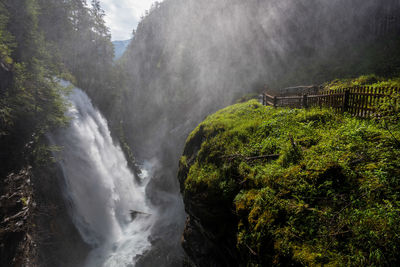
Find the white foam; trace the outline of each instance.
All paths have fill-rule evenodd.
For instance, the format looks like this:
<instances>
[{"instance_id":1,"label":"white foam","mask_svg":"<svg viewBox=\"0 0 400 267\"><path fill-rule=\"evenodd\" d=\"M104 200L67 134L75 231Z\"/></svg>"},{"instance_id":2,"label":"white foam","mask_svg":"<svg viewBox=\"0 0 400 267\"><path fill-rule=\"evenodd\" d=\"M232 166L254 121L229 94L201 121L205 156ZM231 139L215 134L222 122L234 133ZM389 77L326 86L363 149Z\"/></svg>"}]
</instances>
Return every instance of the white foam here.
<instances>
[{"instance_id":1,"label":"white foam","mask_svg":"<svg viewBox=\"0 0 400 267\"><path fill-rule=\"evenodd\" d=\"M140 211L151 214L152 210L146 202L145 189L151 170L143 170L139 183L130 170L121 148L113 143L107 123L105 119L98 110L94 108L88 96L76 87L67 98L71 104L67 114L71 119L70 126L53 135L50 139L57 145L62 146L62 150L58 154L64 175L65 181L65 196L71 204L71 216L84 241L94 248L87 259L86 266L92 267L105 266L135 266L134 257L143 253L151 247L148 239L153 221L152 215L139 215L132 221L130 210Z\"/></svg>"}]
</instances>

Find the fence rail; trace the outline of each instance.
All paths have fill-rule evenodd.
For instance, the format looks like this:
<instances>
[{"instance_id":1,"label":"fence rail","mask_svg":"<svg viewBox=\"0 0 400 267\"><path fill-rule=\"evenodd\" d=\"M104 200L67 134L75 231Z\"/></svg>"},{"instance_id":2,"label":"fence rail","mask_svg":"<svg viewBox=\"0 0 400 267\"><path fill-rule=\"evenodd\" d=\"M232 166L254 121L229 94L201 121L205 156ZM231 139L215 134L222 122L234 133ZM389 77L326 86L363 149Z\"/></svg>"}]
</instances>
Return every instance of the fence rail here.
<instances>
[{"instance_id":1,"label":"fence rail","mask_svg":"<svg viewBox=\"0 0 400 267\"><path fill-rule=\"evenodd\" d=\"M264 93L263 96L263 105L269 105L275 107L307 108L312 107L330 107L339 112L346 112L354 116L363 117L380 116L377 113L377 107L381 105L384 100L400 92L400 88L388 87L375 88L366 86L360 86L358 87L352 87L341 89L323 91L319 94L309 95L305 94L300 96L275 96Z\"/></svg>"}]
</instances>

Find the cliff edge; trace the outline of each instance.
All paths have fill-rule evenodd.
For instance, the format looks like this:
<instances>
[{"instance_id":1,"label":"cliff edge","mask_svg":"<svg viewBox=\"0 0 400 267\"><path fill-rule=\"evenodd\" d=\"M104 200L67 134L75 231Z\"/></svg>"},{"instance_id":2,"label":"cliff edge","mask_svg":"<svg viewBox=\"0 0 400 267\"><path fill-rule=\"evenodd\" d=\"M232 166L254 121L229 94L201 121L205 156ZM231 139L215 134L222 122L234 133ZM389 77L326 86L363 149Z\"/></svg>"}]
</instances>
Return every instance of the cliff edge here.
<instances>
[{"instance_id":1,"label":"cliff edge","mask_svg":"<svg viewBox=\"0 0 400 267\"><path fill-rule=\"evenodd\" d=\"M255 99L228 107L206 118L188 137L180 165L178 174L186 210L188 216L182 242L187 255L188 266L325 266L396 265L400 263L399 245L400 213L400 152L397 140L400 136L398 124L385 128L376 120L359 119L325 109L275 109L260 105Z\"/></svg>"}]
</instances>

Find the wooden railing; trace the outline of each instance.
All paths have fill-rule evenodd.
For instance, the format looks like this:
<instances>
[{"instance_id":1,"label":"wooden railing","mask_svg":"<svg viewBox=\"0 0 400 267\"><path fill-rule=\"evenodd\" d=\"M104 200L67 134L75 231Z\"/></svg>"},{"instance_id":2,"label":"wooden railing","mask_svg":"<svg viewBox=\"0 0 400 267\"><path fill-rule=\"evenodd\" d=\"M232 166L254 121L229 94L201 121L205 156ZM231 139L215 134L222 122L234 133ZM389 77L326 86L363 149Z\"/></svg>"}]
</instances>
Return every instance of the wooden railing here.
<instances>
[{"instance_id":1,"label":"wooden railing","mask_svg":"<svg viewBox=\"0 0 400 267\"><path fill-rule=\"evenodd\" d=\"M365 117L376 116L377 107L387 98L399 93L400 92L399 88L392 88L386 87L376 88L364 86L354 87L341 89L322 91L320 94L310 95L305 94L301 96L275 96L265 93L263 95L263 105L269 105L275 107L307 108L312 107L329 107L341 112L346 112L354 116Z\"/></svg>"}]
</instances>

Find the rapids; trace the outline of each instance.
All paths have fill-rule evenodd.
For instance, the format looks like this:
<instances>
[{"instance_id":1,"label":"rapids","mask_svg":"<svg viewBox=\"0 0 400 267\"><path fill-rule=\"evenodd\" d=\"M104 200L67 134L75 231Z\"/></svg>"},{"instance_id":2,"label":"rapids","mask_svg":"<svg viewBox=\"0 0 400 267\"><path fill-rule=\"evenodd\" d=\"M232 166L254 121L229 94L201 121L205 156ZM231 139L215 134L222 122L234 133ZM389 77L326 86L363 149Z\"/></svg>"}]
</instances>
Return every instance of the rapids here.
<instances>
[{"instance_id":1,"label":"rapids","mask_svg":"<svg viewBox=\"0 0 400 267\"><path fill-rule=\"evenodd\" d=\"M91 246L92 250L84 265L88 267L107 266L134 266L136 257L141 255L150 248L149 236L151 227L153 223L152 209L146 200L145 190L151 170L143 169L141 177L136 177L128 167L127 161L119 145L113 142L106 120L92 104L87 95L81 89L75 88L66 96L69 106L67 114L71 119L69 126L53 134L49 137L52 143L60 148L56 155L63 171L64 179L63 188L64 196L70 208L70 215L83 240ZM144 212L133 219L130 210ZM62 85L68 85L64 81Z\"/></svg>"}]
</instances>

